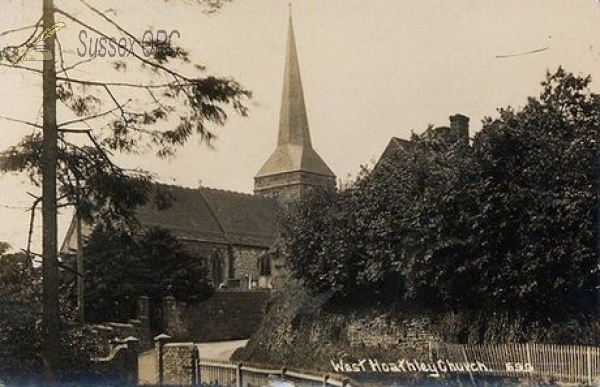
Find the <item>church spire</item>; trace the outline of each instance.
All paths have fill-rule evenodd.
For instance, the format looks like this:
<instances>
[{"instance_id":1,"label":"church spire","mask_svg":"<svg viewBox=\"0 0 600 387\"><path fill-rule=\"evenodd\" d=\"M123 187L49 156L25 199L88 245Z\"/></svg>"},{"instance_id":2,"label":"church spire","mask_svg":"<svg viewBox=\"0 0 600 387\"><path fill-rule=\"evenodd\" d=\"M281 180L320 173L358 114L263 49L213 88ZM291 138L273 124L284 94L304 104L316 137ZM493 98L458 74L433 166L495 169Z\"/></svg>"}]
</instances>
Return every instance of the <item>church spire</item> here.
<instances>
[{"instance_id":1,"label":"church spire","mask_svg":"<svg viewBox=\"0 0 600 387\"><path fill-rule=\"evenodd\" d=\"M301 79L299 63L296 46L290 2L290 9L286 57L284 73L282 98L280 114L279 133L278 145L290 144L309 147L312 147L309 130L307 116Z\"/></svg>"},{"instance_id":2,"label":"church spire","mask_svg":"<svg viewBox=\"0 0 600 387\"><path fill-rule=\"evenodd\" d=\"M290 11L285 64L283 82L283 86L277 147L259 171L255 177L255 193L270 196L298 197L304 192L314 186L335 187L335 175L313 148L310 136L308 121L301 78L293 24L290 6Z\"/></svg>"}]
</instances>

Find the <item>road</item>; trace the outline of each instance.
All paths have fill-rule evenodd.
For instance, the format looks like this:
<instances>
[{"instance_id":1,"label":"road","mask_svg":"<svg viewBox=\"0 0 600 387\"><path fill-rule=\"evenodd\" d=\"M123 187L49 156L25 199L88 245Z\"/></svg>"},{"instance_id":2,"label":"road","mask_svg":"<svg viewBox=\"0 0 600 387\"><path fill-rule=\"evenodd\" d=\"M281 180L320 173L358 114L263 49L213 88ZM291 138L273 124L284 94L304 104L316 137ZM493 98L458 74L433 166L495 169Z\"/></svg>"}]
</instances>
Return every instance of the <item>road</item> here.
<instances>
[{"instance_id":1,"label":"road","mask_svg":"<svg viewBox=\"0 0 600 387\"><path fill-rule=\"evenodd\" d=\"M204 343L196 343L201 357L206 358L221 359L228 360L235 350L245 346L248 340L236 340L234 341L227 341ZM139 371L139 384L157 384L158 382L155 351L153 349L139 355L138 361Z\"/></svg>"}]
</instances>

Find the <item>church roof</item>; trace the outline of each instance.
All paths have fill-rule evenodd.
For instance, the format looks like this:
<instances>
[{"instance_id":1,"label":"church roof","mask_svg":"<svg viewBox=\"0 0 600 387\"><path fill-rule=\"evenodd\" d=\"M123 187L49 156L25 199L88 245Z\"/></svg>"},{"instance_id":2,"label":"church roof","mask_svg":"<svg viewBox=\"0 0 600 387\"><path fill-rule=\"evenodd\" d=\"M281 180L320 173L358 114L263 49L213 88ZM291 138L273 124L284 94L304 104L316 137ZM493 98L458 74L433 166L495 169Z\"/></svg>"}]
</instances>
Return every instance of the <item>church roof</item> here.
<instances>
[{"instance_id":1,"label":"church roof","mask_svg":"<svg viewBox=\"0 0 600 387\"><path fill-rule=\"evenodd\" d=\"M260 177L289 172L300 171L335 177L332 171L312 147L299 65L292 18L290 14L287 46L287 50L283 81L283 88L280 115L279 131L277 148L255 176Z\"/></svg>"},{"instance_id":2,"label":"church roof","mask_svg":"<svg viewBox=\"0 0 600 387\"><path fill-rule=\"evenodd\" d=\"M326 176L331 176L335 177L335 175L327 165L311 146L310 148L295 145L287 144L278 146L256 175L258 177L273 175L280 173L299 171L308 172Z\"/></svg>"},{"instance_id":3,"label":"church roof","mask_svg":"<svg viewBox=\"0 0 600 387\"><path fill-rule=\"evenodd\" d=\"M157 187L168 193L171 200L168 207L162 210L152 205L143 206L137 212L138 221L145 227L159 226L170 230L174 235L183 240L266 247L270 246L275 238L276 216L276 203L273 199L247 194L216 189L206 188L193 189L169 185L161 185Z\"/></svg>"},{"instance_id":4,"label":"church roof","mask_svg":"<svg viewBox=\"0 0 600 387\"><path fill-rule=\"evenodd\" d=\"M268 248L273 244L275 238L276 218L277 209L275 199L236 192L207 188L194 189L177 186L157 184L156 189L162 190L163 196L168 197L168 203L162 210L152 202L138 209L136 215L142 227L160 227L168 229L173 235L182 240L212 243L252 246ZM74 217L67 232L60 251L64 255L76 253L77 249L75 219ZM84 235L89 235L92 231L92 225L84 224L82 230Z\"/></svg>"}]
</instances>

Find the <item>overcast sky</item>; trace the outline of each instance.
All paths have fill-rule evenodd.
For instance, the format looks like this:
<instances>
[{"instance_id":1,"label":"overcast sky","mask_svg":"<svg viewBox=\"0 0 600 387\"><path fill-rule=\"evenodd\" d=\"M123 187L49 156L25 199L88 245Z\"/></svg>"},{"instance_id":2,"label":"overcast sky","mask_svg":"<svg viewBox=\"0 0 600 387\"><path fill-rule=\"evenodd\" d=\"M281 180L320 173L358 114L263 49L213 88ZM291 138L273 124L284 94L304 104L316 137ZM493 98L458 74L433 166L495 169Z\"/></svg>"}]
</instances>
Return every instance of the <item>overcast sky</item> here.
<instances>
[{"instance_id":1,"label":"overcast sky","mask_svg":"<svg viewBox=\"0 0 600 387\"><path fill-rule=\"evenodd\" d=\"M459 112L471 117L471 135L480 129L483 116L495 116L497 107L522 106L528 96L538 96L546 70L554 71L559 65L572 72L593 75L593 90L600 91L600 4L590 0L295 0L292 10L309 121L314 147L340 179L357 173L360 166L378 158L392 136L407 138L411 131L421 132L430 124L447 126L449 115ZM181 37L177 42L190 50L192 61L208 66L208 73L233 77L253 92L248 119L232 116L227 126L219 128L215 151L192 139L173 160L156 159L152 154L114 159L123 166L148 169L164 182L194 187L201 181L204 186L252 193L253 177L275 147L277 133L288 15L288 0L234 0L215 15L203 15L200 7L188 5L184 1L94 0L101 10L114 9L112 16L140 38L146 29L179 30ZM38 192L27 184L26 176L2 176L0 180L0 240L6 240L16 248L25 247L29 214L22 208L31 205L26 192ZM39 77L0 67L0 115L40 122L41 87ZM40 16L41 0L2 0L0 31L32 24ZM58 33L71 63L77 60L76 49L83 47L77 38L82 28L59 16L57 20L68 24ZM1 121L0 149L13 144L23 135L31 132L30 128ZM113 79L104 62L90 62L71 75L93 79ZM56 0L56 5L99 27L107 26L88 12L75 0ZM139 80L134 59L125 59L131 69L121 79ZM0 36L0 46L18 43L17 35ZM64 234L70 211L62 214L60 236ZM71 118L68 112L60 110L59 118ZM110 36L122 37L116 30L108 30ZM35 234L40 235L38 218Z\"/></svg>"}]
</instances>

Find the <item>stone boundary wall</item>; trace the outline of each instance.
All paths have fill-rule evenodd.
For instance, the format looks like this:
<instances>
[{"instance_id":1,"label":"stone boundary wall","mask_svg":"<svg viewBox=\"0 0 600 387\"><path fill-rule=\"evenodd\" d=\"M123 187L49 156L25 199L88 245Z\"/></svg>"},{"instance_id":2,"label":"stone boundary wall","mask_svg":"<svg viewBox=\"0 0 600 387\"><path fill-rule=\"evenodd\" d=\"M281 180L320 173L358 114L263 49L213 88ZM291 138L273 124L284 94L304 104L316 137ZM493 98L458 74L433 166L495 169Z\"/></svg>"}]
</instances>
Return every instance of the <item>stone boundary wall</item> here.
<instances>
[{"instance_id":1,"label":"stone boundary wall","mask_svg":"<svg viewBox=\"0 0 600 387\"><path fill-rule=\"evenodd\" d=\"M108 355L103 357L92 357L94 376L104 383L108 381L116 385L133 386L137 386L138 382L138 340L132 337L122 340L116 340L111 343Z\"/></svg>"},{"instance_id":2,"label":"stone boundary wall","mask_svg":"<svg viewBox=\"0 0 600 387\"><path fill-rule=\"evenodd\" d=\"M355 318L347 322L345 336L350 346L380 347L387 348L410 349L408 348L418 349L422 352L428 351L429 343L439 341L439 338L434 334L432 329L433 325L432 320L428 317L414 317L398 319L389 319L382 315L370 317Z\"/></svg>"},{"instance_id":3,"label":"stone boundary wall","mask_svg":"<svg viewBox=\"0 0 600 387\"><path fill-rule=\"evenodd\" d=\"M100 356L104 355L108 352L111 342L122 340L128 337L133 337L139 340L139 348L142 351L152 348L153 342L149 319L149 301L148 297L141 297L138 301L138 319L131 319L126 322L107 322L100 324L94 324L90 325L92 332L98 336L101 351L98 351L97 355Z\"/></svg>"},{"instance_id":4,"label":"stone boundary wall","mask_svg":"<svg viewBox=\"0 0 600 387\"><path fill-rule=\"evenodd\" d=\"M177 302L173 297L166 297L163 301L163 318L164 332L173 338L182 341L202 342L244 339L248 338L258 330L265 314L265 309L271 297L270 291L233 291L229 290L222 292L216 291L213 296L206 301L192 304L187 304L183 302Z\"/></svg>"},{"instance_id":5,"label":"stone boundary wall","mask_svg":"<svg viewBox=\"0 0 600 387\"><path fill-rule=\"evenodd\" d=\"M308 367L312 369L331 370L331 361L344 357L360 359L370 357L391 361L400 357L407 357L426 360L429 358L429 344L442 340L444 328L434 317L409 308L402 310L390 310L375 305L358 309L355 305L325 305L326 300L310 295L300 288L295 288L278 294L272 303L261 327L245 347L235 352L232 358L238 361L247 361L268 364L282 362L291 367Z\"/></svg>"},{"instance_id":6,"label":"stone boundary wall","mask_svg":"<svg viewBox=\"0 0 600 387\"><path fill-rule=\"evenodd\" d=\"M156 366L156 372L158 375L159 384L170 385L178 385L182 386L194 384L197 380L196 369L197 371L198 350L195 344L191 343L168 343L162 344L157 341L155 353L157 357L155 362ZM161 373L161 366L162 368L162 376Z\"/></svg>"}]
</instances>

